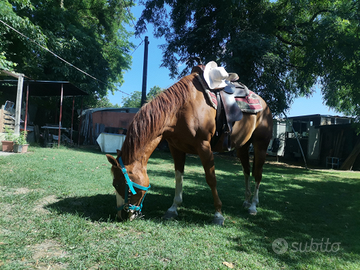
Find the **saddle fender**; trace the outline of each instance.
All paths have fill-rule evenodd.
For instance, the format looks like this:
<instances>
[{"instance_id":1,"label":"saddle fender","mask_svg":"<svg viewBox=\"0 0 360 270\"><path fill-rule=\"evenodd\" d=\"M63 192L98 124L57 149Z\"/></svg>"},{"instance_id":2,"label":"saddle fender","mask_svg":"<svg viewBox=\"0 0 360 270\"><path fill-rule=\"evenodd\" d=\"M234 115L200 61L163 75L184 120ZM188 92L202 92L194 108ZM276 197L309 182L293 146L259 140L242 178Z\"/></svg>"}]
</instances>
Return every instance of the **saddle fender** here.
<instances>
[{"instance_id":1,"label":"saddle fender","mask_svg":"<svg viewBox=\"0 0 360 270\"><path fill-rule=\"evenodd\" d=\"M237 121L241 120L243 116L243 114L241 110L237 104L235 98L240 97L244 97L248 95L249 95L249 91L247 87L244 85L240 83L236 82L227 82L227 86L225 87L223 91L220 91L221 100L222 100L225 113L226 117L226 121L228 125L229 131L231 134L232 130L232 125Z\"/></svg>"},{"instance_id":2,"label":"saddle fender","mask_svg":"<svg viewBox=\"0 0 360 270\"><path fill-rule=\"evenodd\" d=\"M235 95L233 94L228 94L228 93L224 91L220 91L221 98L223 103L228 125L228 127L231 134L232 130L232 125L237 121L241 120L243 116L243 114L241 110L237 104L235 99Z\"/></svg>"}]
</instances>

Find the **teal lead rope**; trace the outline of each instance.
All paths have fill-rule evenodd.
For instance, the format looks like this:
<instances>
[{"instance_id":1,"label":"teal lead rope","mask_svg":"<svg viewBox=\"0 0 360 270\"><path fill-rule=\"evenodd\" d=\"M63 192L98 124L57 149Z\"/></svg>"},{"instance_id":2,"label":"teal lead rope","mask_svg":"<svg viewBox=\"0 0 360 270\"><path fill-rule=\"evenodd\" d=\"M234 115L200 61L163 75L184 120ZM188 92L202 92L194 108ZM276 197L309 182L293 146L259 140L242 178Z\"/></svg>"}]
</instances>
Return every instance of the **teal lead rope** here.
<instances>
[{"instance_id":1,"label":"teal lead rope","mask_svg":"<svg viewBox=\"0 0 360 270\"><path fill-rule=\"evenodd\" d=\"M133 195L137 194L135 190L134 191L134 187L142 190L146 191L141 201L140 206L130 205L129 204L126 210L141 211L143 204L143 202L147 192L150 188L150 183L148 187L144 187L131 181L128 174L126 169L120 156L118 160L122 171L126 180L127 186L126 190L125 191L125 201L129 200L128 199L128 192L129 188L130 190ZM128 204L126 204L117 208L118 211L122 210Z\"/></svg>"}]
</instances>

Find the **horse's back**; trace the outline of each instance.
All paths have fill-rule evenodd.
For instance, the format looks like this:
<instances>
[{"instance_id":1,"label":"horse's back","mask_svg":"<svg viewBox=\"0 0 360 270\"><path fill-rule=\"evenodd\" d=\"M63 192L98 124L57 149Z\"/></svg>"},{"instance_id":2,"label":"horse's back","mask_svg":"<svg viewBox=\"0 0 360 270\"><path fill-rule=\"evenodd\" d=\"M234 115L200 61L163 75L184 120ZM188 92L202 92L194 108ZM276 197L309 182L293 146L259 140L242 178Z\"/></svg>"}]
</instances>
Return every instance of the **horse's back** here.
<instances>
[{"instance_id":1,"label":"horse's back","mask_svg":"<svg viewBox=\"0 0 360 270\"><path fill-rule=\"evenodd\" d=\"M251 140L261 140L268 145L272 136L273 123L271 111L265 101L261 99L263 110L255 114L251 113L243 113L243 118L239 121L235 122L231 138L236 148L244 145Z\"/></svg>"}]
</instances>

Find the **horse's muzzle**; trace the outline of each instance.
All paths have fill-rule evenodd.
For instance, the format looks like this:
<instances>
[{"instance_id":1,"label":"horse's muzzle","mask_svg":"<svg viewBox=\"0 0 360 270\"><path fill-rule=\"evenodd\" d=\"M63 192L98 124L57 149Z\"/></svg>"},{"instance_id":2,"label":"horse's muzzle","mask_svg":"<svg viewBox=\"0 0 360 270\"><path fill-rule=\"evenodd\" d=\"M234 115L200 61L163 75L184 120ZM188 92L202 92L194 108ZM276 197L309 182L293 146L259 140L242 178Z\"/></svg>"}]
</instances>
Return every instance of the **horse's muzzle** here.
<instances>
[{"instance_id":1,"label":"horse's muzzle","mask_svg":"<svg viewBox=\"0 0 360 270\"><path fill-rule=\"evenodd\" d=\"M136 219L144 217L143 216L143 214L139 211L133 211L131 210L127 211L123 209L119 211L118 211L117 215L118 219L120 222L127 221L132 221Z\"/></svg>"}]
</instances>

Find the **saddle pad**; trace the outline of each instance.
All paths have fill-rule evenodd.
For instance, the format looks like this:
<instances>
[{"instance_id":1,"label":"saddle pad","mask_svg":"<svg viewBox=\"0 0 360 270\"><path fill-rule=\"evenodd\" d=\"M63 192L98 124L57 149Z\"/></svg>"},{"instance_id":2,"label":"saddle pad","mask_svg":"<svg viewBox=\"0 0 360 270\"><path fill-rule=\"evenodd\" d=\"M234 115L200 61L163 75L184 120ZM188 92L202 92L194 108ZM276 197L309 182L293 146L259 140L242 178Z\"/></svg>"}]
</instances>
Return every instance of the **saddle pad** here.
<instances>
[{"instance_id":1,"label":"saddle pad","mask_svg":"<svg viewBox=\"0 0 360 270\"><path fill-rule=\"evenodd\" d=\"M245 97L239 98L235 98L236 102L243 113L244 112L251 113L255 113L259 112L263 110L263 108L261 104L259 96L253 92L249 90L249 95Z\"/></svg>"},{"instance_id":2,"label":"saddle pad","mask_svg":"<svg viewBox=\"0 0 360 270\"><path fill-rule=\"evenodd\" d=\"M251 113L256 113L263 110L263 108L261 104L259 96L253 92L249 90L249 95L245 97L239 98L235 98L237 104L241 110L242 112ZM206 92L210 101L211 105L216 109L217 109L217 103L216 94L208 90L206 90Z\"/></svg>"},{"instance_id":3,"label":"saddle pad","mask_svg":"<svg viewBox=\"0 0 360 270\"><path fill-rule=\"evenodd\" d=\"M207 95L212 106L213 107L215 108L213 109L217 109L217 101L216 94L212 92L207 89L205 91Z\"/></svg>"}]
</instances>

